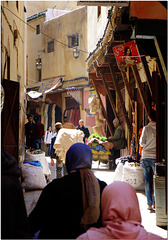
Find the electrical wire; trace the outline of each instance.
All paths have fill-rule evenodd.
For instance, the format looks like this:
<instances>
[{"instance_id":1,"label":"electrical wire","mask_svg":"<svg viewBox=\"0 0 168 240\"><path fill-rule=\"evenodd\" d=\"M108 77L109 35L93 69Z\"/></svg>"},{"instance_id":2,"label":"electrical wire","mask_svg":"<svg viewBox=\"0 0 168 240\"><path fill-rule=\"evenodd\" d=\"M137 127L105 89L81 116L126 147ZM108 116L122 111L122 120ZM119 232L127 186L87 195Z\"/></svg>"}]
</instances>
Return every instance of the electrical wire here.
<instances>
[{"instance_id":1,"label":"electrical wire","mask_svg":"<svg viewBox=\"0 0 168 240\"><path fill-rule=\"evenodd\" d=\"M18 16L8 8L4 6L3 7L4 8L6 9L10 12L21 21L28 26L36 31L36 28L30 25ZM56 41L56 42L65 46L68 47L68 44L66 44L54 38L49 36L46 34L42 32L41 33L41 34L52 40ZM80 50L80 51L88 54L90 53L81 49L77 49ZM2 9L2 5L1 8Z\"/></svg>"}]
</instances>

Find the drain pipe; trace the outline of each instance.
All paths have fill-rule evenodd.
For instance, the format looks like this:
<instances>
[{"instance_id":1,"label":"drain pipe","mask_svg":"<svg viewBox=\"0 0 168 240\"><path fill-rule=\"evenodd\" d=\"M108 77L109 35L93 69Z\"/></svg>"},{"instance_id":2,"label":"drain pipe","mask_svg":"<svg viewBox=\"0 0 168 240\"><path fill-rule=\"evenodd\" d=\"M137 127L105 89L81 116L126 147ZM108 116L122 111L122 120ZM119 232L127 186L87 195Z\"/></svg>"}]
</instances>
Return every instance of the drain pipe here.
<instances>
[{"instance_id":1,"label":"drain pipe","mask_svg":"<svg viewBox=\"0 0 168 240\"><path fill-rule=\"evenodd\" d=\"M144 40L150 39L154 40L154 42L159 58L164 74L166 80L167 82L167 71L162 55L158 42L156 36L144 35L136 35L136 39L146 39Z\"/></svg>"}]
</instances>

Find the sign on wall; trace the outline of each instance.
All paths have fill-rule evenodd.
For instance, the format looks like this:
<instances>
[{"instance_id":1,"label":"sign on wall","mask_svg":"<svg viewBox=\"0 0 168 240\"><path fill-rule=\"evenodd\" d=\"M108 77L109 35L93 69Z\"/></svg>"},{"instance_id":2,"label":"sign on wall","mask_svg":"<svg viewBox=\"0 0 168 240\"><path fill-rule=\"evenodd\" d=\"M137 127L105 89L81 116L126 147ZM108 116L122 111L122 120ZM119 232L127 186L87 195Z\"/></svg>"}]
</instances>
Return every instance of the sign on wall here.
<instances>
[{"instance_id":1,"label":"sign on wall","mask_svg":"<svg viewBox=\"0 0 168 240\"><path fill-rule=\"evenodd\" d=\"M137 63L140 63L141 61L137 46L136 47L135 41L132 41L130 42L113 47L113 49L117 63L119 68L127 67L133 65Z\"/></svg>"}]
</instances>

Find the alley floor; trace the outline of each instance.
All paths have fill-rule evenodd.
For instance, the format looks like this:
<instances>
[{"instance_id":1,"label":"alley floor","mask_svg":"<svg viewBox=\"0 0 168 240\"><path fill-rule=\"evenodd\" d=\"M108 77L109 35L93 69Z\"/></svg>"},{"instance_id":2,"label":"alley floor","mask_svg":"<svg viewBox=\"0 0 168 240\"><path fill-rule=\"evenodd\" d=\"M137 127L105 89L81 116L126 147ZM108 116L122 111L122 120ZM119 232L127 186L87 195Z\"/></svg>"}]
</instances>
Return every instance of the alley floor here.
<instances>
[{"instance_id":1,"label":"alley floor","mask_svg":"<svg viewBox=\"0 0 168 240\"><path fill-rule=\"evenodd\" d=\"M145 192L143 191L137 191L137 195L139 202L142 219L142 224L146 230L167 239L167 230L161 227L156 226L156 216L155 211L151 212L147 210L147 206ZM114 172L113 170L109 170L107 164L100 163L100 165L99 166L98 161L93 161L92 168L96 177L104 181L108 184L112 183L113 182ZM27 211L28 215L31 212L35 205L41 193L41 190L36 190L32 191L27 191L24 193L25 201ZM50 158L46 156L47 161L48 161L51 172L50 181L56 177L55 165L53 166L50 165Z\"/></svg>"}]
</instances>

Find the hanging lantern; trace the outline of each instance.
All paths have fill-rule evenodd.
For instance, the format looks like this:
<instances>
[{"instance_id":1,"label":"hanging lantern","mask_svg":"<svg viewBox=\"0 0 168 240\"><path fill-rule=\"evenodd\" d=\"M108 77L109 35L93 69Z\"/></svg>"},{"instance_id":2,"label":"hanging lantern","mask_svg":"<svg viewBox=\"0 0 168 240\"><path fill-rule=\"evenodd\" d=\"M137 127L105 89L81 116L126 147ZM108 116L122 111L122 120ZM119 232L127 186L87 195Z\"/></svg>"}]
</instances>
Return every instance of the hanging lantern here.
<instances>
[{"instance_id":1,"label":"hanging lantern","mask_svg":"<svg viewBox=\"0 0 168 240\"><path fill-rule=\"evenodd\" d=\"M75 49L73 51L73 56L77 59L79 56L79 51L76 46Z\"/></svg>"},{"instance_id":2,"label":"hanging lantern","mask_svg":"<svg viewBox=\"0 0 168 240\"><path fill-rule=\"evenodd\" d=\"M41 70L41 58L39 56L36 60L36 66L37 70Z\"/></svg>"}]
</instances>

